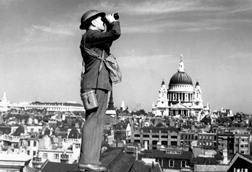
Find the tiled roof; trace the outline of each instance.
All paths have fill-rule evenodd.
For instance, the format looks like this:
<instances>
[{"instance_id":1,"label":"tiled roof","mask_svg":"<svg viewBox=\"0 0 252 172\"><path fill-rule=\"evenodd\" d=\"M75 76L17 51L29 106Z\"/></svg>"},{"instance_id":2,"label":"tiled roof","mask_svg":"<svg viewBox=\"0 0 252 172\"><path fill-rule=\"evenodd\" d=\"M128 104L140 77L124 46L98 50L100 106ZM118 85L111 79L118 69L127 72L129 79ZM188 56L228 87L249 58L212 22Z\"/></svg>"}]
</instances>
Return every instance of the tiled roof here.
<instances>
[{"instance_id":1,"label":"tiled roof","mask_svg":"<svg viewBox=\"0 0 252 172\"><path fill-rule=\"evenodd\" d=\"M41 170L41 172L64 172L77 171L78 169L78 165L76 164L71 164L59 163L53 162L47 161L49 162L44 162L47 164L44 164Z\"/></svg>"},{"instance_id":2,"label":"tiled roof","mask_svg":"<svg viewBox=\"0 0 252 172\"><path fill-rule=\"evenodd\" d=\"M181 154L177 153L178 154L170 154L163 151L155 150L148 150L141 152L141 156L144 157L150 157L161 158L176 159L182 159L189 160L193 157L193 153L189 151L185 151L181 150Z\"/></svg>"},{"instance_id":3,"label":"tiled roof","mask_svg":"<svg viewBox=\"0 0 252 172\"><path fill-rule=\"evenodd\" d=\"M150 132L151 129L153 133L158 133L160 131L163 133L167 133L168 131L172 132L170 131L177 132L180 130L174 127L144 127L142 128L143 132Z\"/></svg>"},{"instance_id":4,"label":"tiled roof","mask_svg":"<svg viewBox=\"0 0 252 172\"><path fill-rule=\"evenodd\" d=\"M22 134L20 133L24 133L24 127L23 126L19 126L12 135L15 136L20 136Z\"/></svg>"},{"instance_id":5,"label":"tiled roof","mask_svg":"<svg viewBox=\"0 0 252 172\"><path fill-rule=\"evenodd\" d=\"M11 131L11 127L5 126L0 126L0 133L3 134L9 134Z\"/></svg>"},{"instance_id":6,"label":"tiled roof","mask_svg":"<svg viewBox=\"0 0 252 172\"><path fill-rule=\"evenodd\" d=\"M160 166L156 165L158 164L148 165L141 161L136 161L134 157L130 155L123 152L123 149L113 149L111 148L106 151L102 154L101 159L102 165L106 166L109 170L109 172L161 172ZM79 172L77 164L70 164L58 163L46 161L42 166L41 172Z\"/></svg>"},{"instance_id":7,"label":"tiled roof","mask_svg":"<svg viewBox=\"0 0 252 172\"><path fill-rule=\"evenodd\" d=\"M72 139L80 138L80 134L78 130L76 128L72 128L68 136L68 138L74 138Z\"/></svg>"},{"instance_id":8,"label":"tiled roof","mask_svg":"<svg viewBox=\"0 0 252 172\"><path fill-rule=\"evenodd\" d=\"M214 158L206 157L195 157L197 158L193 158L191 162L195 164L199 164L210 165L218 164L218 160L217 162L216 158L212 157Z\"/></svg>"},{"instance_id":9,"label":"tiled roof","mask_svg":"<svg viewBox=\"0 0 252 172\"><path fill-rule=\"evenodd\" d=\"M128 172L162 172L162 170L158 164L146 164L142 161L135 161L135 162L132 167L130 171Z\"/></svg>"},{"instance_id":10,"label":"tiled roof","mask_svg":"<svg viewBox=\"0 0 252 172\"><path fill-rule=\"evenodd\" d=\"M194 168L194 172L226 172L228 167L227 165L195 165Z\"/></svg>"},{"instance_id":11,"label":"tiled roof","mask_svg":"<svg viewBox=\"0 0 252 172\"><path fill-rule=\"evenodd\" d=\"M250 159L252 162L252 155L242 155L248 159Z\"/></svg>"}]
</instances>

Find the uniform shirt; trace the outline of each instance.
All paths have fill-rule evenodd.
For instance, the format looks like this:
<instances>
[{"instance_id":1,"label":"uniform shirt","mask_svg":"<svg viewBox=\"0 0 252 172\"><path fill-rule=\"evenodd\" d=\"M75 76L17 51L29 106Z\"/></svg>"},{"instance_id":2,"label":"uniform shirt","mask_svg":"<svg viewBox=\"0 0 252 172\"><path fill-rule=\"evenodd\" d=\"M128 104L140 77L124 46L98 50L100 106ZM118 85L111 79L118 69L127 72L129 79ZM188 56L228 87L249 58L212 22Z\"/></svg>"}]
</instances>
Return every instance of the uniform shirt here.
<instances>
[{"instance_id":1,"label":"uniform shirt","mask_svg":"<svg viewBox=\"0 0 252 172\"><path fill-rule=\"evenodd\" d=\"M110 56L110 47L112 44L112 42L119 38L121 33L120 32L120 25L119 21L114 21L116 22L112 22L109 30L105 32L103 32L96 30L87 30L87 31L82 37L80 48L81 48L81 52L85 68L85 72L82 76L81 85L81 92L84 92L85 90L94 89L102 89L110 91L112 88L112 83L109 76L109 72L104 63L104 62L99 59L92 56L85 51L84 46L89 49L101 56L102 56L102 52L104 51L104 58L106 58L109 54ZM100 72L99 71L100 64L101 62L102 64L102 68ZM98 77L98 72L99 72L99 76Z\"/></svg>"}]
</instances>

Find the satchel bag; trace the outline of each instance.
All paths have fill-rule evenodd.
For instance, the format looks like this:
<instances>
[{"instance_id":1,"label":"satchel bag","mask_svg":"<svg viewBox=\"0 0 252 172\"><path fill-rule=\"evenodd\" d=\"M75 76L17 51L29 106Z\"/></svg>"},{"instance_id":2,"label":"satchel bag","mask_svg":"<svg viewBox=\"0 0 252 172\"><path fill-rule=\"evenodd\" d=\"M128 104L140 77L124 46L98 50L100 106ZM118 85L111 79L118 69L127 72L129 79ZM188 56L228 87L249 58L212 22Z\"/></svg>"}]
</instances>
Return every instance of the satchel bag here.
<instances>
[{"instance_id":1,"label":"satchel bag","mask_svg":"<svg viewBox=\"0 0 252 172\"><path fill-rule=\"evenodd\" d=\"M109 71L109 75L112 82L114 84L120 83L122 80L122 76L119 65L115 56L111 54L106 58L104 58L104 51L103 49L102 56L101 58L96 52L95 52L85 46L82 47L85 49L86 53L87 53L92 56L99 59L104 62Z\"/></svg>"},{"instance_id":2,"label":"satchel bag","mask_svg":"<svg viewBox=\"0 0 252 172\"><path fill-rule=\"evenodd\" d=\"M119 65L117 61L115 56L111 54L105 59L105 64L108 69L109 69L109 73L111 81L115 84L121 82L122 80L122 75L120 70Z\"/></svg>"}]
</instances>

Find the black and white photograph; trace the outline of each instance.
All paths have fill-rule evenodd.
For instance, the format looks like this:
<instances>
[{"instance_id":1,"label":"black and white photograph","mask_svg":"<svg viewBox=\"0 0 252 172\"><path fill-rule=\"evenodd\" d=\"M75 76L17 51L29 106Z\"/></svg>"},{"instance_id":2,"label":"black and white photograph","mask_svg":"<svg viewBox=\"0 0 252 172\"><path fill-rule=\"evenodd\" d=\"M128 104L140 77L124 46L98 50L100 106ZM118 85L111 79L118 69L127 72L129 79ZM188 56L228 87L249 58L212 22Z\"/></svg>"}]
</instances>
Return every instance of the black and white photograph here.
<instances>
[{"instance_id":1,"label":"black and white photograph","mask_svg":"<svg viewBox=\"0 0 252 172\"><path fill-rule=\"evenodd\" d=\"M0 0L0 172L252 172L252 90L252 0Z\"/></svg>"}]
</instances>

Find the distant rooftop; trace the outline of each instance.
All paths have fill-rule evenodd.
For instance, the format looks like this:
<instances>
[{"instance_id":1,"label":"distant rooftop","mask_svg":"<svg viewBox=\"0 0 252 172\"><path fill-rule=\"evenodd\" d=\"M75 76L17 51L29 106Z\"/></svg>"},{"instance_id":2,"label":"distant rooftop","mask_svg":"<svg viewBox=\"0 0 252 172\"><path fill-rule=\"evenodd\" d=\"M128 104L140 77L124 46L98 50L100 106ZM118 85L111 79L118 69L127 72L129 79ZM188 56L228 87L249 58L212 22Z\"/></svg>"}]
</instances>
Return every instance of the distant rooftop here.
<instances>
[{"instance_id":1,"label":"distant rooftop","mask_svg":"<svg viewBox=\"0 0 252 172\"><path fill-rule=\"evenodd\" d=\"M36 105L52 105L56 106L54 105L58 106L62 105L63 106L81 106L82 108L83 105L79 103L69 102L46 102L34 101L36 102L32 102L31 104Z\"/></svg>"}]
</instances>

